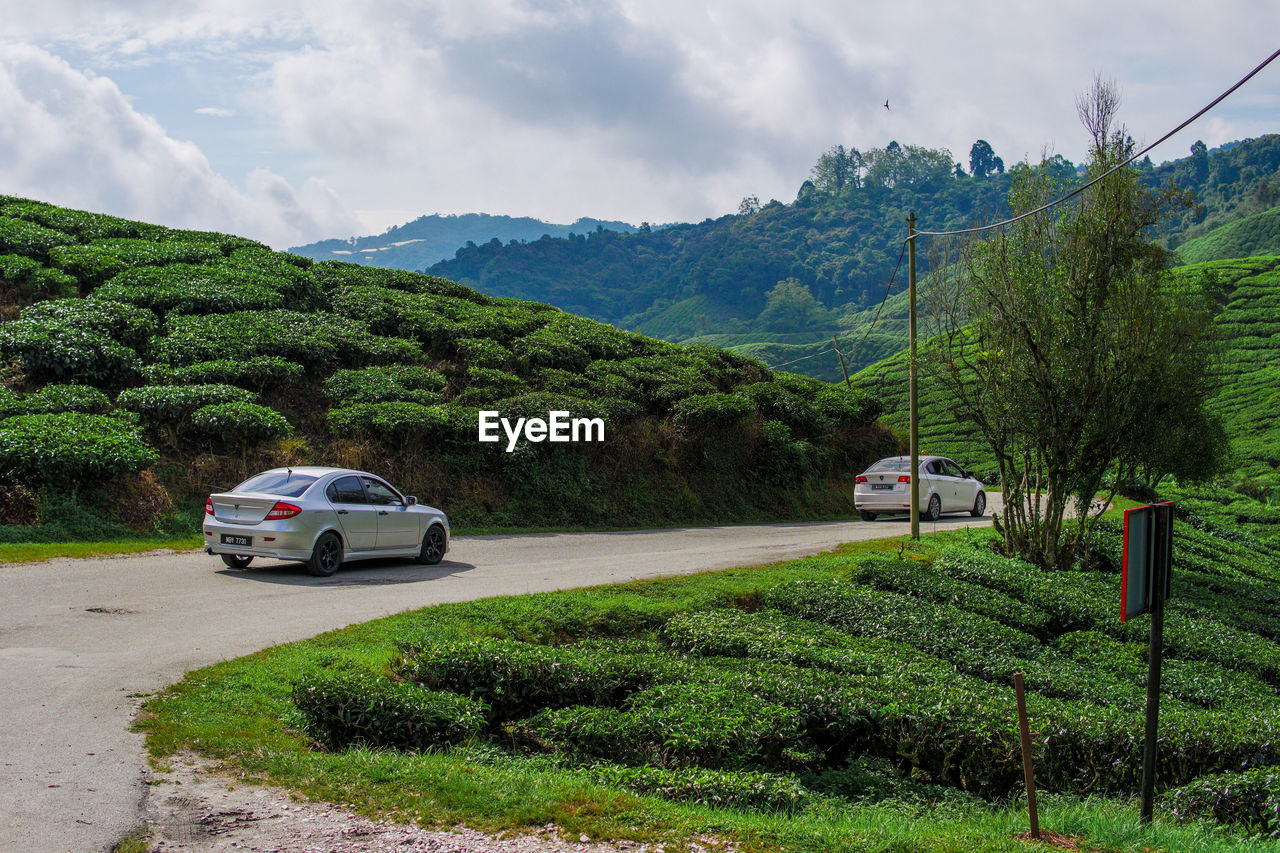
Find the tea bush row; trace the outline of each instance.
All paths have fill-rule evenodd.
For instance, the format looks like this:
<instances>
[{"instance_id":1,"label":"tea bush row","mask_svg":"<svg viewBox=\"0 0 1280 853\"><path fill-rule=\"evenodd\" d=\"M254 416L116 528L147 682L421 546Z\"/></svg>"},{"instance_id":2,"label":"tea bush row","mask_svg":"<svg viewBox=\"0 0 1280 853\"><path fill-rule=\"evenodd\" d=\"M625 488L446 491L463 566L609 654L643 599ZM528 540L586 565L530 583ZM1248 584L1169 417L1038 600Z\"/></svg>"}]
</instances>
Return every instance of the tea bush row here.
<instances>
[{"instance_id":1,"label":"tea bush row","mask_svg":"<svg viewBox=\"0 0 1280 853\"><path fill-rule=\"evenodd\" d=\"M78 412L90 414L104 414L110 409L111 403L107 395L99 389L89 386L69 384L46 385L38 390L21 397L5 389L0 392L0 418L18 414L53 414L67 412Z\"/></svg>"},{"instance_id":2,"label":"tea bush row","mask_svg":"<svg viewBox=\"0 0 1280 853\"><path fill-rule=\"evenodd\" d=\"M50 265L70 276L86 289L95 288L111 278L136 266L153 266L171 264L197 264L222 259L223 255L219 247L208 243L179 241L165 242L134 238L109 238L95 241L87 245L60 246L49 252Z\"/></svg>"},{"instance_id":3,"label":"tea bush row","mask_svg":"<svg viewBox=\"0 0 1280 853\"><path fill-rule=\"evenodd\" d=\"M1265 767L1245 771L1219 774L1204 777L1165 793L1160 799L1160 806L1174 817L1184 819L1209 819L1222 823L1235 825L1265 837L1280 837L1280 767Z\"/></svg>"},{"instance_id":4,"label":"tea bush row","mask_svg":"<svg viewBox=\"0 0 1280 853\"><path fill-rule=\"evenodd\" d=\"M244 445L251 446L265 441L290 435L294 428L283 415L269 407L245 401L234 401L207 405L195 410L191 416L191 426L199 434L231 446Z\"/></svg>"},{"instance_id":5,"label":"tea bush row","mask_svg":"<svg viewBox=\"0 0 1280 853\"><path fill-rule=\"evenodd\" d=\"M145 422L153 424L177 424L185 421L198 409L215 404L252 401L255 396L253 392L234 386L222 384L202 384L198 385L169 385L147 386L125 389L117 397L117 406L139 413Z\"/></svg>"},{"instance_id":6,"label":"tea bush row","mask_svg":"<svg viewBox=\"0 0 1280 853\"><path fill-rule=\"evenodd\" d=\"M418 365L390 365L370 367L359 370L338 370L324 382L324 388L327 395L338 407L362 403L407 402L429 405L440 401L440 393L446 385L446 378L437 371Z\"/></svg>"},{"instance_id":7,"label":"tea bush row","mask_svg":"<svg viewBox=\"0 0 1280 853\"><path fill-rule=\"evenodd\" d=\"M314 314L285 310L197 316L171 316L168 320L168 334L155 342L154 351L159 360L178 367L216 359L246 360L260 356L273 356L296 362L315 372L334 366L358 367L373 364L422 362L422 350L412 341L370 334L363 322L327 314Z\"/></svg>"},{"instance_id":8,"label":"tea bush row","mask_svg":"<svg viewBox=\"0 0 1280 853\"><path fill-rule=\"evenodd\" d=\"M305 720L307 732L329 749L339 751L354 745L412 750L425 750L443 745L457 743L479 736L485 727L486 709L483 704L451 693L426 690L418 686L367 675L305 677L292 690L292 700Z\"/></svg>"},{"instance_id":9,"label":"tea bush row","mask_svg":"<svg viewBox=\"0 0 1280 853\"><path fill-rule=\"evenodd\" d=\"M150 384L159 385L169 384L186 385L221 384L233 385L257 392L272 388L280 388L294 383L301 379L304 371L302 365L276 356L256 356L246 360L218 359L177 367L161 363L146 366L143 371L145 380Z\"/></svg>"},{"instance_id":10,"label":"tea bush row","mask_svg":"<svg viewBox=\"0 0 1280 853\"><path fill-rule=\"evenodd\" d=\"M0 254L0 280L12 287L19 298L25 300L74 296L77 291L77 282L75 278L55 269L49 269L37 261L21 255L9 254Z\"/></svg>"},{"instance_id":11,"label":"tea bush row","mask_svg":"<svg viewBox=\"0 0 1280 853\"><path fill-rule=\"evenodd\" d=\"M764 772L712 770L700 767L673 768L650 766L630 766L602 763L586 767L584 773L598 782L645 795L651 795L674 801L726 808L789 811L802 809L814 799L812 793L793 776Z\"/></svg>"},{"instance_id":12,"label":"tea bush row","mask_svg":"<svg viewBox=\"0 0 1280 853\"><path fill-rule=\"evenodd\" d=\"M0 420L0 470L13 477L30 478L36 482L54 484L61 488L73 487L76 483L96 481L135 472L149 466L158 459L157 453L142 440L137 425L125 419L104 415L79 412L60 412L49 414L27 414Z\"/></svg>"},{"instance_id":13,"label":"tea bush row","mask_svg":"<svg viewBox=\"0 0 1280 853\"><path fill-rule=\"evenodd\" d=\"M427 405L413 402L396 401L392 402L363 403L331 409L326 417L330 430L337 436L371 436L390 441L404 442L409 441L473 447L475 443L477 424L477 410L454 404Z\"/></svg>"}]
</instances>

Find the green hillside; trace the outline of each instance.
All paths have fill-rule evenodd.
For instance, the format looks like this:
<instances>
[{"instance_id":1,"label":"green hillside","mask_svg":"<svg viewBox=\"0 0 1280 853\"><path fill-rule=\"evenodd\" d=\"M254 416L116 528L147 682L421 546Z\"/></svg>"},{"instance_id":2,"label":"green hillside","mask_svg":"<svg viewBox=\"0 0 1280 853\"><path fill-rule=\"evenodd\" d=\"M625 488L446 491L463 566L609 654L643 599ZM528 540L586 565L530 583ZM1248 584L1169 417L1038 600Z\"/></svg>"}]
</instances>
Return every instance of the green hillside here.
<instances>
[{"instance_id":1,"label":"green hillside","mask_svg":"<svg viewBox=\"0 0 1280 853\"><path fill-rule=\"evenodd\" d=\"M1280 254L1280 206L1243 217L1183 243L1177 249L1184 263L1197 263L1216 260Z\"/></svg>"},{"instance_id":2,"label":"green hillside","mask_svg":"<svg viewBox=\"0 0 1280 853\"><path fill-rule=\"evenodd\" d=\"M1280 257L1261 257L1213 262L1177 268L1171 274L1186 275L1212 274L1223 288L1224 298L1214 324L1224 348L1217 372L1219 387L1211 408L1223 417L1242 476L1254 478L1267 489L1280 488L1280 433L1276 419L1280 409ZM982 446L943 394L939 393L922 372L920 382L920 437L922 452L951 456L985 474L994 474L994 468ZM876 395L885 405L884 422L905 434L908 424L906 354L902 351L861 371L853 380L856 387Z\"/></svg>"},{"instance_id":3,"label":"green hillside","mask_svg":"<svg viewBox=\"0 0 1280 853\"><path fill-rule=\"evenodd\" d=\"M806 345L790 350L765 336L775 333L840 332L844 338L857 335L866 316L879 302L899 255L908 211L916 211L922 228L939 230L995 220L1007 214L1008 173L975 177L957 173L952 152L895 144L856 153L838 182L823 171L832 155L827 152L791 203L744 204L741 214L629 234L606 232L504 245L493 243L470 247L429 270L493 295L530 298L658 337L680 342L716 334L742 335L734 349L777 365L817 352ZM1195 200L1190 208L1162 222L1152 237L1194 261L1265 253L1272 248L1280 193L1280 135L1273 134L1212 150L1197 142L1189 156L1156 166L1148 159L1134 166L1145 185L1185 190ZM782 322L764 313L775 285L793 279L816 301L812 310L793 312ZM829 380L841 375L833 354L796 363L795 370ZM1059 156L1047 164L1064 181L1076 179L1077 167ZM869 347L870 360L855 359L861 367L889 353L890 344L885 339ZM927 275L931 259L926 247L917 264L921 278Z\"/></svg>"},{"instance_id":4,"label":"green hillside","mask_svg":"<svg viewBox=\"0 0 1280 853\"><path fill-rule=\"evenodd\" d=\"M181 511L257 469L284 464L336 464L375 470L448 513L461 525L610 526L852 514L851 477L868 461L898 446L876 419L876 401L712 347L674 345L578 317L548 305L487 296L439 277L298 257L229 235L177 230L0 196L0 475L1 541L61 539L178 524ZM543 417L554 409L606 422L606 441L586 444L524 442L513 452L477 440L479 410L496 409L503 417ZM67 508L91 528L77 533Z\"/></svg>"}]
</instances>

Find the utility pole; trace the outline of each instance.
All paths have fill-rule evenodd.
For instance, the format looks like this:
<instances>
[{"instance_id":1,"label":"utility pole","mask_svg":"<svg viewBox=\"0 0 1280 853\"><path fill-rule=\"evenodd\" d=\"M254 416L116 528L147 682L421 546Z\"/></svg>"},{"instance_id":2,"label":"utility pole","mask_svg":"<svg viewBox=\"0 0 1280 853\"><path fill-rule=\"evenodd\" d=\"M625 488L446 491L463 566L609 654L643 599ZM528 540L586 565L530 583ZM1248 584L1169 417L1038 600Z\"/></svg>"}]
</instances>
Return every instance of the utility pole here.
<instances>
[{"instance_id":1,"label":"utility pole","mask_svg":"<svg viewBox=\"0 0 1280 853\"><path fill-rule=\"evenodd\" d=\"M919 458L918 423L916 278L916 217L913 210L908 217L909 287L909 413L910 471L910 516L911 538L916 541L920 539L919 520Z\"/></svg>"},{"instance_id":2,"label":"utility pole","mask_svg":"<svg viewBox=\"0 0 1280 853\"><path fill-rule=\"evenodd\" d=\"M846 383L847 389L851 391L851 384L844 356L839 346L837 335L833 334L833 344L838 355Z\"/></svg>"}]
</instances>

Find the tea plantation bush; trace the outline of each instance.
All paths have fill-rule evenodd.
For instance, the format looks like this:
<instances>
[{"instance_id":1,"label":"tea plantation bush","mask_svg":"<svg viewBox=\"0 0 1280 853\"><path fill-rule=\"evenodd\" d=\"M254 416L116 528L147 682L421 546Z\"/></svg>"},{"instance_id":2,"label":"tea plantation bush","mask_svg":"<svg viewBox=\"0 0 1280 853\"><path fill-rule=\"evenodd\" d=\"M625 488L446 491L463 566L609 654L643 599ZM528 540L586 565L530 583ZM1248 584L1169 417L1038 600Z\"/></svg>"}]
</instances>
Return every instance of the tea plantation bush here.
<instances>
[{"instance_id":1,"label":"tea plantation bush","mask_svg":"<svg viewBox=\"0 0 1280 853\"><path fill-rule=\"evenodd\" d=\"M304 373L302 365L276 356L257 356L246 360L220 359L195 363L187 366L175 367L162 363L149 365L144 369L145 380L156 385L172 384L187 385L220 384L233 385L253 391L261 391L271 388L277 388L297 382Z\"/></svg>"},{"instance_id":2,"label":"tea plantation bush","mask_svg":"<svg viewBox=\"0 0 1280 853\"><path fill-rule=\"evenodd\" d=\"M1267 837L1280 837L1280 767L1267 767L1236 773L1219 774L1200 778L1191 783L1168 792L1161 798L1161 806L1177 818L1211 819L1220 823L1233 824Z\"/></svg>"},{"instance_id":3,"label":"tea plantation bush","mask_svg":"<svg viewBox=\"0 0 1280 853\"><path fill-rule=\"evenodd\" d=\"M156 452L144 443L135 425L121 418L78 412L62 412L51 414L32 414L6 418L0 422L0 470L9 475L64 486L131 473L147 467L158 459Z\"/></svg>"},{"instance_id":4,"label":"tea plantation bush","mask_svg":"<svg viewBox=\"0 0 1280 853\"><path fill-rule=\"evenodd\" d=\"M486 710L483 704L451 693L426 690L418 686L376 677L355 675L343 677L323 677L302 679L292 691L293 701L305 719L307 731L329 749L339 751L356 744L412 750L424 750L477 737L484 728Z\"/></svg>"},{"instance_id":5,"label":"tea plantation bush","mask_svg":"<svg viewBox=\"0 0 1280 853\"><path fill-rule=\"evenodd\" d=\"M75 278L57 270L47 268L37 261L21 255L7 254L0 254L0 281L13 288L18 296L23 300L73 296L76 292L77 282Z\"/></svg>"},{"instance_id":6,"label":"tea plantation bush","mask_svg":"<svg viewBox=\"0 0 1280 853\"><path fill-rule=\"evenodd\" d=\"M104 414L110 407L110 401L106 394L97 388L81 385L48 385L28 395L21 402L22 412L29 414L52 414L66 412L79 412L91 414Z\"/></svg>"},{"instance_id":7,"label":"tea plantation bush","mask_svg":"<svg viewBox=\"0 0 1280 853\"><path fill-rule=\"evenodd\" d=\"M150 266L172 264L197 264L223 259L223 253L217 245L201 242L179 241L159 242L148 239L126 238L97 239L91 244L58 247L50 252L50 264L72 277L87 289L96 287L116 275L136 266Z\"/></svg>"},{"instance_id":8,"label":"tea plantation bush","mask_svg":"<svg viewBox=\"0 0 1280 853\"><path fill-rule=\"evenodd\" d=\"M156 424L171 424L185 421L196 410L213 404L252 401L255 395L251 392L231 385L215 384L177 385L147 386L127 389L121 392L117 399L117 406L139 413L145 421Z\"/></svg>"},{"instance_id":9,"label":"tea plantation bush","mask_svg":"<svg viewBox=\"0 0 1280 853\"><path fill-rule=\"evenodd\" d=\"M198 433L224 444L252 446L265 441L290 435L294 428L284 416L268 407L245 401L235 401L207 405L195 410L191 417L191 427Z\"/></svg>"},{"instance_id":10,"label":"tea plantation bush","mask_svg":"<svg viewBox=\"0 0 1280 853\"><path fill-rule=\"evenodd\" d=\"M74 238L63 232L7 215L0 215L0 252L17 254L45 261L54 247L76 242Z\"/></svg>"},{"instance_id":11,"label":"tea plantation bush","mask_svg":"<svg viewBox=\"0 0 1280 853\"><path fill-rule=\"evenodd\" d=\"M676 769L652 766L631 766L608 764L595 764L586 769L587 775L600 782L642 794L648 794L675 801L730 808L789 811L803 808L814 799L812 792L793 777L764 772L711 770L701 767Z\"/></svg>"},{"instance_id":12,"label":"tea plantation bush","mask_svg":"<svg viewBox=\"0 0 1280 853\"><path fill-rule=\"evenodd\" d=\"M338 370L324 382L325 393L338 405L343 406L362 403L407 402L429 405L440 401L440 392L446 385L445 377L437 371L423 366L411 365L391 365L365 368L361 370Z\"/></svg>"},{"instance_id":13,"label":"tea plantation bush","mask_svg":"<svg viewBox=\"0 0 1280 853\"><path fill-rule=\"evenodd\" d=\"M334 366L361 366L370 364L423 361L422 349L408 340L371 335L365 325L355 320L327 315L278 310L259 312L237 312L219 315L169 317L169 333L156 341L155 350L159 360L177 366L218 359L248 359L260 356L274 356L299 363L311 370Z\"/></svg>"},{"instance_id":14,"label":"tea plantation bush","mask_svg":"<svg viewBox=\"0 0 1280 853\"><path fill-rule=\"evenodd\" d=\"M469 445L474 444L477 419L476 410L455 404L431 405L402 401L398 402L363 403L330 410L328 414L329 428L338 436L372 436L387 440Z\"/></svg>"}]
</instances>

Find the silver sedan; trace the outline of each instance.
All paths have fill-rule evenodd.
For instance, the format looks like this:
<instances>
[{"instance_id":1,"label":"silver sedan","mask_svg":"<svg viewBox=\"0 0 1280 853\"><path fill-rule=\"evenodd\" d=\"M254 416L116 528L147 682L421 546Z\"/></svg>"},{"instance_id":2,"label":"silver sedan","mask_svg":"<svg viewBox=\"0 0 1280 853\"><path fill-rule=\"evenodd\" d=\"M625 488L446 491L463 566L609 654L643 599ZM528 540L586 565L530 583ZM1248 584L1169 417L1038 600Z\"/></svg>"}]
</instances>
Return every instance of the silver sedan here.
<instances>
[{"instance_id":1,"label":"silver sedan","mask_svg":"<svg viewBox=\"0 0 1280 853\"><path fill-rule=\"evenodd\" d=\"M373 557L407 557L428 565L440 562L449 547L450 527L444 511L418 503L415 496L404 496L384 480L368 472L326 467L274 468L251 477L228 492L208 496L203 527L206 553L219 555L229 567L244 568L257 556L302 561L314 576L331 576L347 561Z\"/></svg>"},{"instance_id":2,"label":"silver sedan","mask_svg":"<svg viewBox=\"0 0 1280 853\"><path fill-rule=\"evenodd\" d=\"M920 456L919 461L919 495L921 519L934 522L945 512L967 512L976 517L983 516L986 508L986 494L981 482L950 459L937 456ZM872 521L880 514L895 514L908 513L910 509L911 485L910 456L898 456L879 460L855 478L855 506L864 520Z\"/></svg>"}]
</instances>

